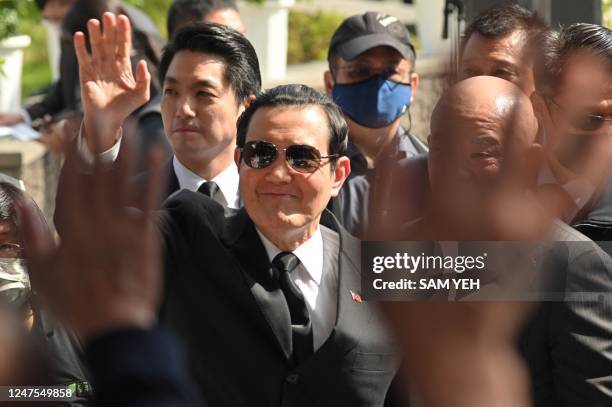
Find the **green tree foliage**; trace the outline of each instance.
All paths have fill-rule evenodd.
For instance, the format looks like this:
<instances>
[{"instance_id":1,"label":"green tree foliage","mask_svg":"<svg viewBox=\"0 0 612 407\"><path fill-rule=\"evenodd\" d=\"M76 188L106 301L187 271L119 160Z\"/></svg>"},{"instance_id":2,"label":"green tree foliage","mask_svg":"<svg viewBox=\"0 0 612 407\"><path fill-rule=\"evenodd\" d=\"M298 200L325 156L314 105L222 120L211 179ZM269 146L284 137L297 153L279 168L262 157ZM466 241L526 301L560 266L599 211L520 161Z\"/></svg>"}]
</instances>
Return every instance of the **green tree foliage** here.
<instances>
[{"instance_id":1,"label":"green tree foliage","mask_svg":"<svg viewBox=\"0 0 612 407\"><path fill-rule=\"evenodd\" d=\"M291 10L289 16L288 53L287 59L289 64L305 62L315 60L325 60L327 57L327 51L331 37L336 29L345 18L341 15L334 13L319 11L312 13L301 12Z\"/></svg>"},{"instance_id":2,"label":"green tree foliage","mask_svg":"<svg viewBox=\"0 0 612 407\"><path fill-rule=\"evenodd\" d=\"M35 7L32 0L0 0L0 40L16 35L20 33L20 20L29 18L36 13Z\"/></svg>"}]
</instances>

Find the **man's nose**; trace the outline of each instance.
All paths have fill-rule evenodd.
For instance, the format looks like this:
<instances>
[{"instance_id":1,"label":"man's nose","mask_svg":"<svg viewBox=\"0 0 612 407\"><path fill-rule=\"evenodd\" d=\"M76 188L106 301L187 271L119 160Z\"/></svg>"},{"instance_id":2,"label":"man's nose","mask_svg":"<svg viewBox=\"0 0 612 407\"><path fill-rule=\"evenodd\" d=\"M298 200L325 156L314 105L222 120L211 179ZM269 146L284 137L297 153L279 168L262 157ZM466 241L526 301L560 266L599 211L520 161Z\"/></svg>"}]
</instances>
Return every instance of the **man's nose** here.
<instances>
[{"instance_id":1,"label":"man's nose","mask_svg":"<svg viewBox=\"0 0 612 407\"><path fill-rule=\"evenodd\" d=\"M276 158L272 164L267 168L266 180L273 183L285 183L290 182L292 178L291 171L292 171L287 161L286 160L283 152L279 152L278 156Z\"/></svg>"},{"instance_id":2,"label":"man's nose","mask_svg":"<svg viewBox=\"0 0 612 407\"><path fill-rule=\"evenodd\" d=\"M192 105L190 99L191 98L186 97L182 99L181 99L177 107L176 116L179 117L195 117L195 110Z\"/></svg>"}]
</instances>

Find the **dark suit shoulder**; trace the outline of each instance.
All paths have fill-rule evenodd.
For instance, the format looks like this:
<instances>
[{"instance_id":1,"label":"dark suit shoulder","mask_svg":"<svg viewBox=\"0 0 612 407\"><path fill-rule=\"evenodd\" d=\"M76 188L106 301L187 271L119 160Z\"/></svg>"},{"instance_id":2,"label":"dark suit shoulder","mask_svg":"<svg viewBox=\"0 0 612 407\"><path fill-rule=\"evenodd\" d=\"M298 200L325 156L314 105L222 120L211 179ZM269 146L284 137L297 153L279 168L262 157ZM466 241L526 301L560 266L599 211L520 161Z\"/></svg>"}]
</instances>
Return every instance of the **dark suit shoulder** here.
<instances>
[{"instance_id":1,"label":"dark suit shoulder","mask_svg":"<svg viewBox=\"0 0 612 407\"><path fill-rule=\"evenodd\" d=\"M225 211L224 207L209 197L203 194L185 189L181 189L168 197L164 204L163 212L165 217L189 227L197 227L206 226L214 232L217 236L221 236L225 227L226 221Z\"/></svg>"}]
</instances>

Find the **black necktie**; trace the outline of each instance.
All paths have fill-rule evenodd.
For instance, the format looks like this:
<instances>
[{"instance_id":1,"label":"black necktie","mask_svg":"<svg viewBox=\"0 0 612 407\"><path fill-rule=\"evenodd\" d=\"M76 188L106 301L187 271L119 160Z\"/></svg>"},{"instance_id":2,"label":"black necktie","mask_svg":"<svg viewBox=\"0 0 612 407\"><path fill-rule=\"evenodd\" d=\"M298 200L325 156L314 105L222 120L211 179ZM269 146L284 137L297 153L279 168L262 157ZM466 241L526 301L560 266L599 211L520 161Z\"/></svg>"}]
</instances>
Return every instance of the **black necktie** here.
<instances>
[{"instance_id":1,"label":"black necktie","mask_svg":"<svg viewBox=\"0 0 612 407\"><path fill-rule=\"evenodd\" d=\"M288 305L290 313L292 326L293 360L296 365L309 358L313 352L313 338L312 327L305 301L302 292L292 279L290 274L300 263L299 259L291 252L281 252L273 259L272 264L277 272L280 286Z\"/></svg>"},{"instance_id":2,"label":"black necktie","mask_svg":"<svg viewBox=\"0 0 612 407\"><path fill-rule=\"evenodd\" d=\"M215 182L211 181L206 181L198 188L198 192L206 195L213 199L220 204L227 207L227 202L224 197L219 187Z\"/></svg>"}]
</instances>

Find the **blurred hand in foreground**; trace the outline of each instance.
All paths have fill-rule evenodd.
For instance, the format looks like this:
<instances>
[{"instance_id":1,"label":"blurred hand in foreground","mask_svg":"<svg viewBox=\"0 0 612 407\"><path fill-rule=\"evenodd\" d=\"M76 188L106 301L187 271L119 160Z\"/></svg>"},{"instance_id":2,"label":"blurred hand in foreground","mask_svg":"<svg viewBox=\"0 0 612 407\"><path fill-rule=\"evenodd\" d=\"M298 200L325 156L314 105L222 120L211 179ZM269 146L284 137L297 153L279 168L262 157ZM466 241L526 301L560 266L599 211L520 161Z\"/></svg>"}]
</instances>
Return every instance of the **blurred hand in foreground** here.
<instances>
[{"instance_id":1,"label":"blurred hand in foreground","mask_svg":"<svg viewBox=\"0 0 612 407\"><path fill-rule=\"evenodd\" d=\"M58 320L73 330L86 341L105 332L128 327L148 328L155 324L161 284L161 255L159 238L150 219L151 211L157 208L161 195L161 155L159 151L152 152L150 168L153 172L141 201L142 212L128 207L129 198L128 181L131 172L130 147L125 145L117 167L104 172L99 164L95 163L92 174L84 175L78 172L73 157L69 157L65 165L64 209L69 214L62 227L62 238L59 245L46 230L42 221L24 201L17 205L24 219L23 238L32 286L43 303Z\"/></svg>"}]
</instances>

